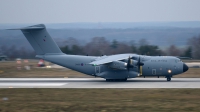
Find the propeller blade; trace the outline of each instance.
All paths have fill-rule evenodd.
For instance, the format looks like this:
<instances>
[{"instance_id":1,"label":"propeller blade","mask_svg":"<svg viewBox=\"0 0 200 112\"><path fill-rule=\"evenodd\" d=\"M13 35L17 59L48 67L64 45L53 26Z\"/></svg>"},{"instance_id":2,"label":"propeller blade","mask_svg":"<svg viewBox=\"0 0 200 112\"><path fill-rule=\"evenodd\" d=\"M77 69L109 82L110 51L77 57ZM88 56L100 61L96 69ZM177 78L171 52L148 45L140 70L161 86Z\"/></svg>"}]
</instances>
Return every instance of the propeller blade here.
<instances>
[{"instance_id":1,"label":"propeller blade","mask_svg":"<svg viewBox=\"0 0 200 112\"><path fill-rule=\"evenodd\" d=\"M142 75L142 66L140 66L140 75Z\"/></svg>"},{"instance_id":2,"label":"propeller blade","mask_svg":"<svg viewBox=\"0 0 200 112\"><path fill-rule=\"evenodd\" d=\"M128 59L127 68L127 69L129 73L130 63L130 55Z\"/></svg>"},{"instance_id":3,"label":"propeller blade","mask_svg":"<svg viewBox=\"0 0 200 112\"><path fill-rule=\"evenodd\" d=\"M140 57L139 55L138 64L137 62L138 67L138 71L140 74L141 76L142 74L142 66L145 64L141 62Z\"/></svg>"},{"instance_id":4,"label":"propeller blade","mask_svg":"<svg viewBox=\"0 0 200 112\"><path fill-rule=\"evenodd\" d=\"M138 65L140 62L140 57L139 55Z\"/></svg>"},{"instance_id":5,"label":"propeller blade","mask_svg":"<svg viewBox=\"0 0 200 112\"><path fill-rule=\"evenodd\" d=\"M140 72L140 57L139 55L138 64L137 62L138 68L138 72Z\"/></svg>"},{"instance_id":6,"label":"propeller blade","mask_svg":"<svg viewBox=\"0 0 200 112\"><path fill-rule=\"evenodd\" d=\"M132 66L133 68L133 61L132 61L130 56L129 56L127 64L127 70L129 71Z\"/></svg>"}]
</instances>

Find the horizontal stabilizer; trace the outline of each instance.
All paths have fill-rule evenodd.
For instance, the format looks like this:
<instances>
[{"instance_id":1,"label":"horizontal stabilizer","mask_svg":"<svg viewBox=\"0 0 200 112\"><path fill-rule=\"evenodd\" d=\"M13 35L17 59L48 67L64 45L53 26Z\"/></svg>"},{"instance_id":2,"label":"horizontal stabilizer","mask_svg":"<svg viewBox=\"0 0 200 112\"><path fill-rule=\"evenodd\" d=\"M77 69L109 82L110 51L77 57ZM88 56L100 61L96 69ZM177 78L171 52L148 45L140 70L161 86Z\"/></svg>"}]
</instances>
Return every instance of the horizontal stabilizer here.
<instances>
[{"instance_id":1,"label":"horizontal stabilizer","mask_svg":"<svg viewBox=\"0 0 200 112\"><path fill-rule=\"evenodd\" d=\"M21 28L7 29L8 30L32 30L36 29L37 30L41 29L45 29L45 25L43 24L37 24L39 25L30 26L22 28Z\"/></svg>"}]
</instances>

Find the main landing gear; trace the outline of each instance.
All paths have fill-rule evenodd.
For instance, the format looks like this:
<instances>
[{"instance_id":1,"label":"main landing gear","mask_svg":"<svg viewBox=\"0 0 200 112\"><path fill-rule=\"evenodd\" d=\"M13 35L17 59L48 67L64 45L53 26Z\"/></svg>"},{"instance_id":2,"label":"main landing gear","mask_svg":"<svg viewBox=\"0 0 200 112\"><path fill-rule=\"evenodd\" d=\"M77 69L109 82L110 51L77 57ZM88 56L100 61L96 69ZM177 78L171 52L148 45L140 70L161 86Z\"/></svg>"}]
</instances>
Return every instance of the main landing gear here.
<instances>
[{"instance_id":1,"label":"main landing gear","mask_svg":"<svg viewBox=\"0 0 200 112\"><path fill-rule=\"evenodd\" d=\"M171 76L166 76L167 80L167 81L171 81Z\"/></svg>"},{"instance_id":2,"label":"main landing gear","mask_svg":"<svg viewBox=\"0 0 200 112\"><path fill-rule=\"evenodd\" d=\"M117 81L115 82L122 81L127 81L127 78L123 79L106 79L107 82L112 82Z\"/></svg>"}]
</instances>

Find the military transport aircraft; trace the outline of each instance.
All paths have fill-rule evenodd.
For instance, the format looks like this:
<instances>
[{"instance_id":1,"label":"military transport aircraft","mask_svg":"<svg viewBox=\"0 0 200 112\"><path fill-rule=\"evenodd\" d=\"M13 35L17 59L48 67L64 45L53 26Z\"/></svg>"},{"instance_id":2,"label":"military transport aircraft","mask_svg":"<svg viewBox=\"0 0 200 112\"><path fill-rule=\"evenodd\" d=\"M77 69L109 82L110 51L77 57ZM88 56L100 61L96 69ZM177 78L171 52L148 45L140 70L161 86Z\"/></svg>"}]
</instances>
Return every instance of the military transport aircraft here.
<instances>
[{"instance_id":1,"label":"military transport aircraft","mask_svg":"<svg viewBox=\"0 0 200 112\"><path fill-rule=\"evenodd\" d=\"M100 77L106 79L106 81L125 81L129 78L134 78L140 76L157 76L155 77L163 76L167 78L167 81L171 81L171 77L174 75L180 74L187 71L188 70L188 66L179 59L180 58L169 56L149 56L133 54L121 54L106 56L90 56L72 55L64 54L50 36L47 31L45 25L41 24L37 25L16 29L9 29L12 30L21 30L22 32L25 36L34 49L36 53L36 57L68 68L88 75Z\"/></svg>"}]
</instances>

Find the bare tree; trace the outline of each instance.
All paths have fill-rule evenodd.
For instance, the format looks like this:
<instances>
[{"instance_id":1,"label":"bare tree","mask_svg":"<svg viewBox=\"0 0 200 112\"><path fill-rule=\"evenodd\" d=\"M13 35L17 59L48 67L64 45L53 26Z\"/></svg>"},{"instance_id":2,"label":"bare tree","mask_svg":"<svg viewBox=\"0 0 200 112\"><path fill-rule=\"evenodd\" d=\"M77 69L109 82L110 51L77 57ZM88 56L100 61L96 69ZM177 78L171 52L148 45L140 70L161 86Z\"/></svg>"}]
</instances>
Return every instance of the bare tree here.
<instances>
[{"instance_id":1,"label":"bare tree","mask_svg":"<svg viewBox=\"0 0 200 112\"><path fill-rule=\"evenodd\" d=\"M95 37L93 38L92 38L91 42L90 42L84 46L84 51L86 54L99 56L102 55L107 55L109 52L109 48L110 46L108 41L103 37Z\"/></svg>"},{"instance_id":2,"label":"bare tree","mask_svg":"<svg viewBox=\"0 0 200 112\"><path fill-rule=\"evenodd\" d=\"M8 52L8 47L6 45L2 45L0 48L0 54L4 55L8 55L6 53L7 50Z\"/></svg>"},{"instance_id":3,"label":"bare tree","mask_svg":"<svg viewBox=\"0 0 200 112\"><path fill-rule=\"evenodd\" d=\"M64 47L66 44L69 48L70 49L71 49L73 45L79 46L80 45L78 40L72 37L70 37L65 41L64 42Z\"/></svg>"},{"instance_id":4,"label":"bare tree","mask_svg":"<svg viewBox=\"0 0 200 112\"><path fill-rule=\"evenodd\" d=\"M179 50L175 45L171 45L168 49L167 52L168 50L168 55L173 56L180 56L181 54L180 48Z\"/></svg>"},{"instance_id":5,"label":"bare tree","mask_svg":"<svg viewBox=\"0 0 200 112\"><path fill-rule=\"evenodd\" d=\"M144 39L140 39L138 43L139 43L139 46L142 46L149 45L149 42L147 40L143 38Z\"/></svg>"},{"instance_id":6,"label":"bare tree","mask_svg":"<svg viewBox=\"0 0 200 112\"><path fill-rule=\"evenodd\" d=\"M200 45L200 35L197 37L193 37L188 40L188 44L191 46L192 52L191 50L192 57L196 59L200 59L200 51L199 53Z\"/></svg>"},{"instance_id":7,"label":"bare tree","mask_svg":"<svg viewBox=\"0 0 200 112\"><path fill-rule=\"evenodd\" d=\"M111 47L110 53L113 54L127 53L131 53L132 51L132 50L131 46L128 45L124 43L118 42L118 47L117 48L113 48Z\"/></svg>"}]
</instances>

